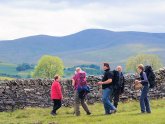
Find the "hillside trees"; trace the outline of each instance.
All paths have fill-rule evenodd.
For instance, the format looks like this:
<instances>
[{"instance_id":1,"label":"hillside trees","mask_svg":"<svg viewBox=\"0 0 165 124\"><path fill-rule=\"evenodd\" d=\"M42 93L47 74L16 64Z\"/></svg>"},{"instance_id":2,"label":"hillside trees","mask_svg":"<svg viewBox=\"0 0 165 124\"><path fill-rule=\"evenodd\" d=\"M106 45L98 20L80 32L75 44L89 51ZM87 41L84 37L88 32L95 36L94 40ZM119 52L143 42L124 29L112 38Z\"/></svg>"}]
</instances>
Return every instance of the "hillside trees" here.
<instances>
[{"instance_id":1,"label":"hillside trees","mask_svg":"<svg viewBox=\"0 0 165 124\"><path fill-rule=\"evenodd\" d=\"M27 63L21 63L23 64L19 64L16 68L17 71L23 71L31 69L34 69L34 65L31 65Z\"/></svg>"}]
</instances>

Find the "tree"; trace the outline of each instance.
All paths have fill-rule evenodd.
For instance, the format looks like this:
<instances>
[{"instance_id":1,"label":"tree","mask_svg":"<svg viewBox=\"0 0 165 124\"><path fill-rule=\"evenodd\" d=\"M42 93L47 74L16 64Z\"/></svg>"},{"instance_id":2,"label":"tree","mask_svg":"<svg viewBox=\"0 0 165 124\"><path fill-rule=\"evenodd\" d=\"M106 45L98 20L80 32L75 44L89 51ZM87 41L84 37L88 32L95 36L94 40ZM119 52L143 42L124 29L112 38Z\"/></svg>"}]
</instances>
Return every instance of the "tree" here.
<instances>
[{"instance_id":1,"label":"tree","mask_svg":"<svg viewBox=\"0 0 165 124\"><path fill-rule=\"evenodd\" d=\"M64 65L62 60L58 57L46 55L45 55L43 56L42 56L40 60L38 62L37 66L36 66L34 71L32 75L35 78L53 78L55 74L57 74L61 76L63 76L64 70Z\"/></svg>"},{"instance_id":2,"label":"tree","mask_svg":"<svg viewBox=\"0 0 165 124\"><path fill-rule=\"evenodd\" d=\"M136 71L136 69L139 64L150 65L151 65L154 70L156 70L160 68L161 66L162 68L162 63L160 59L157 55L149 54L139 54L139 55L132 57L129 58L126 64L126 70L129 71Z\"/></svg>"}]
</instances>

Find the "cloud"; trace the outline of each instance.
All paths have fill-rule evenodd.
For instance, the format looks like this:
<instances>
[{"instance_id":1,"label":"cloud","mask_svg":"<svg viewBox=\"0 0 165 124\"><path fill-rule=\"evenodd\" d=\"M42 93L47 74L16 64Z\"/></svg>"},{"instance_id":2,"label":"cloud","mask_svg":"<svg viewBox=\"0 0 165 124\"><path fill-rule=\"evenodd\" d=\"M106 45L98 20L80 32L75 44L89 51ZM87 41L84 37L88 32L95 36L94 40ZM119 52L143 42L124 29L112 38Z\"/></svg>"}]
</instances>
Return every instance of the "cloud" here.
<instances>
[{"instance_id":1,"label":"cloud","mask_svg":"<svg viewBox=\"0 0 165 124\"><path fill-rule=\"evenodd\" d=\"M124 1L118 0L114 1L110 0L89 0L73 0L19 0L0 0L0 21L1 19L0 28L0 39L13 39L17 38L31 35L44 34L56 36L61 36L66 35L90 28L100 28L117 31L134 31L161 32L165 32L165 2L162 0L139 0L138 2L134 0L122 0Z\"/></svg>"}]
</instances>

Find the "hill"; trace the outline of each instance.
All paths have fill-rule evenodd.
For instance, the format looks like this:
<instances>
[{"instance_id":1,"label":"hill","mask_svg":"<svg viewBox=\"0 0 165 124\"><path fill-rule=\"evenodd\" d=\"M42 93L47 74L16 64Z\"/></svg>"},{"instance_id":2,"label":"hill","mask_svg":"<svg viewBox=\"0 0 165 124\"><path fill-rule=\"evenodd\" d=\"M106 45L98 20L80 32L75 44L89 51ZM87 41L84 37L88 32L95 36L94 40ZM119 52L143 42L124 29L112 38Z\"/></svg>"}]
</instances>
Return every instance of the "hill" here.
<instances>
[{"instance_id":1,"label":"hill","mask_svg":"<svg viewBox=\"0 0 165 124\"><path fill-rule=\"evenodd\" d=\"M0 60L6 62L10 62L18 64L25 62L29 63L36 64L38 60L42 55L47 54L53 55L61 57L64 61L65 65L68 67L75 65L84 64L99 64L104 61L108 61L114 64L123 64L127 59L129 57L139 53L149 53L156 54L160 56L162 60L165 60L165 33L156 33L134 32L115 32L107 30L99 29L89 29L71 35L60 37L51 36L43 35L31 36L13 40L4 41L0 41Z\"/></svg>"}]
</instances>

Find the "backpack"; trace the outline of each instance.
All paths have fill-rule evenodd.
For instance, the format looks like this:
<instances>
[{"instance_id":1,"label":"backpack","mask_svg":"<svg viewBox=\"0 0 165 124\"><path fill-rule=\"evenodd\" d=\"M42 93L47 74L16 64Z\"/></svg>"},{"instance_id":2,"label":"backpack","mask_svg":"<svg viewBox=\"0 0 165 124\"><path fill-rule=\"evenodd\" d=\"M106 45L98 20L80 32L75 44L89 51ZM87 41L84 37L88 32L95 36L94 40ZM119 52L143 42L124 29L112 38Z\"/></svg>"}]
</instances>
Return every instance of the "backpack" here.
<instances>
[{"instance_id":1,"label":"backpack","mask_svg":"<svg viewBox=\"0 0 165 124\"><path fill-rule=\"evenodd\" d=\"M149 89L150 88L154 88L156 86L155 75L151 66L147 65L146 67L145 65L145 68L144 72L146 73L148 80L148 81L150 85Z\"/></svg>"},{"instance_id":2,"label":"backpack","mask_svg":"<svg viewBox=\"0 0 165 124\"><path fill-rule=\"evenodd\" d=\"M112 73L113 76L112 81L113 89L119 89L120 87L119 76L119 72L115 70L113 70Z\"/></svg>"},{"instance_id":3,"label":"backpack","mask_svg":"<svg viewBox=\"0 0 165 124\"><path fill-rule=\"evenodd\" d=\"M120 80L119 72L115 70L113 70L112 73L113 73L113 77L112 81L113 89L116 90L120 90L120 93L123 93L124 91L124 84L125 86L124 82L125 80L123 75L123 73L121 78Z\"/></svg>"},{"instance_id":4,"label":"backpack","mask_svg":"<svg viewBox=\"0 0 165 124\"><path fill-rule=\"evenodd\" d=\"M87 85L86 77L86 73L85 72L82 72L78 73L78 85L81 86Z\"/></svg>"},{"instance_id":5,"label":"backpack","mask_svg":"<svg viewBox=\"0 0 165 124\"><path fill-rule=\"evenodd\" d=\"M90 89L88 85L87 87L86 74L85 72L81 72L79 73L78 74L78 87L77 91L78 89L79 98L81 99L85 98L85 97L90 91Z\"/></svg>"}]
</instances>

